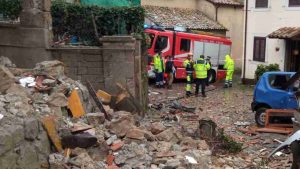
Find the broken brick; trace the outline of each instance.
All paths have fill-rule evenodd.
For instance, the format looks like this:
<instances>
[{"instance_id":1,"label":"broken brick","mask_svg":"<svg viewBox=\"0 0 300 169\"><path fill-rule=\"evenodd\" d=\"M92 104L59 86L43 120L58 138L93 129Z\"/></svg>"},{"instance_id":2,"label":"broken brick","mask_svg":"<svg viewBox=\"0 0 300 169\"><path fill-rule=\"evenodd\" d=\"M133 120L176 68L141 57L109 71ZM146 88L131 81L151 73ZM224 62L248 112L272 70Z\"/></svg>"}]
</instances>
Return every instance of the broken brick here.
<instances>
[{"instance_id":1,"label":"broken brick","mask_svg":"<svg viewBox=\"0 0 300 169\"><path fill-rule=\"evenodd\" d=\"M111 150L116 151L120 149L121 149L124 144L124 143L122 140L121 142L113 144L111 147Z\"/></svg>"},{"instance_id":2,"label":"broken brick","mask_svg":"<svg viewBox=\"0 0 300 169\"><path fill-rule=\"evenodd\" d=\"M113 163L114 158L115 160L115 156L111 154L109 154L106 159L106 164L107 162L108 166L111 166Z\"/></svg>"},{"instance_id":3,"label":"broken brick","mask_svg":"<svg viewBox=\"0 0 300 169\"><path fill-rule=\"evenodd\" d=\"M162 123L156 122L157 123L152 123L151 125L151 129L150 130L152 134L156 135L160 133L165 130L166 130L166 128Z\"/></svg>"},{"instance_id":4,"label":"broken brick","mask_svg":"<svg viewBox=\"0 0 300 169\"><path fill-rule=\"evenodd\" d=\"M117 166L113 165L109 166L105 169L121 169Z\"/></svg>"},{"instance_id":5,"label":"broken brick","mask_svg":"<svg viewBox=\"0 0 300 169\"><path fill-rule=\"evenodd\" d=\"M135 128L127 132L126 137L129 138L133 139L142 140L145 138L144 135L144 131L143 131L139 129Z\"/></svg>"}]
</instances>

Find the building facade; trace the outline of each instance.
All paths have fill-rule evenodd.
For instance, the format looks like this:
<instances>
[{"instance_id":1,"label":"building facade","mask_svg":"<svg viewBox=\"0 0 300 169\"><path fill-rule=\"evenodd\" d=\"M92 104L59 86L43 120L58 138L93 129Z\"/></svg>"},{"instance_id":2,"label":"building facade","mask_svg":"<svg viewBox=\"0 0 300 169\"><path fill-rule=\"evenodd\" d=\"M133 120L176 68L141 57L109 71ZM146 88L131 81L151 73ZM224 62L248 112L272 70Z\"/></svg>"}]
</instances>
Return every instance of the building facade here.
<instances>
[{"instance_id":1,"label":"building facade","mask_svg":"<svg viewBox=\"0 0 300 169\"><path fill-rule=\"evenodd\" d=\"M223 35L232 40L232 48L231 53L232 57L235 61L237 69L242 67L243 45L244 16L244 12L243 3L238 0L188 0L184 1L180 0L142 0L141 3L144 7L145 5L150 6L156 6L176 8L185 8L197 10L201 11L204 14L210 19L218 23L226 28L225 32L215 31L212 32ZM209 32L213 31L204 30L202 31Z\"/></svg>"},{"instance_id":2,"label":"building facade","mask_svg":"<svg viewBox=\"0 0 300 169\"><path fill-rule=\"evenodd\" d=\"M198 3L198 9L204 13L210 18L214 20L222 25L227 29L226 33L226 37L230 39L231 39L232 43L231 55L235 62L236 68L242 68L243 48L243 43L244 21L244 12L243 3L239 1L229 0L199 0Z\"/></svg>"},{"instance_id":3,"label":"building facade","mask_svg":"<svg viewBox=\"0 0 300 169\"><path fill-rule=\"evenodd\" d=\"M265 65L277 63L282 71L297 71L300 66L300 57L299 53L300 47L300 0L247 0L245 6L246 11L245 16L245 23L246 31L244 39L245 39L245 43L243 77L246 80L255 79L255 70L259 64L265 64Z\"/></svg>"}]
</instances>

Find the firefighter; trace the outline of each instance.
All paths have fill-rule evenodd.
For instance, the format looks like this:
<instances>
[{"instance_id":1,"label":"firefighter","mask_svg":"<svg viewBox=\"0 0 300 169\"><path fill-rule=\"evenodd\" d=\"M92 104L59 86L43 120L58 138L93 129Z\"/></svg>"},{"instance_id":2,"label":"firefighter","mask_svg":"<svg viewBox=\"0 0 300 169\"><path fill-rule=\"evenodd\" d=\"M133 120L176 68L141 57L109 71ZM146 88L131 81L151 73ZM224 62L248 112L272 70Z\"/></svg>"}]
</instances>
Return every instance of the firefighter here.
<instances>
[{"instance_id":1,"label":"firefighter","mask_svg":"<svg viewBox=\"0 0 300 169\"><path fill-rule=\"evenodd\" d=\"M165 70L166 77L167 81L166 79L167 88L170 89L172 86L173 81L174 77L174 70L175 70L173 58L173 57L169 55L166 57Z\"/></svg>"},{"instance_id":2,"label":"firefighter","mask_svg":"<svg viewBox=\"0 0 300 169\"><path fill-rule=\"evenodd\" d=\"M187 58L184 62L184 66L186 69L186 77L187 81L186 88L186 96L189 96L187 97L191 96L192 92L191 94L192 87L193 77L193 70L194 72L193 66L194 62L193 64L193 58L192 60L193 54L191 53L189 53Z\"/></svg>"},{"instance_id":3,"label":"firefighter","mask_svg":"<svg viewBox=\"0 0 300 169\"><path fill-rule=\"evenodd\" d=\"M153 60L154 64L155 71L156 81L156 87L160 88L163 87L164 73L164 60L162 58L162 54L160 50L154 57L154 62Z\"/></svg>"},{"instance_id":4,"label":"firefighter","mask_svg":"<svg viewBox=\"0 0 300 169\"><path fill-rule=\"evenodd\" d=\"M234 61L231 59L230 55L226 55L225 58L225 63L224 67L226 70L226 78L224 86L224 88L232 87L232 78L234 70Z\"/></svg>"},{"instance_id":5,"label":"firefighter","mask_svg":"<svg viewBox=\"0 0 300 169\"><path fill-rule=\"evenodd\" d=\"M209 63L205 60L204 59L204 55L201 55L200 58L198 58L194 65L194 67L196 75L196 90L195 94L197 97L199 92L199 88L200 84L201 86L202 97L206 97L205 92L205 88L207 80L207 72L210 68L211 67Z\"/></svg>"},{"instance_id":6,"label":"firefighter","mask_svg":"<svg viewBox=\"0 0 300 169\"><path fill-rule=\"evenodd\" d=\"M206 86L209 86L209 78L211 75L211 71L210 70L212 66L211 61L210 62L211 57L209 56L207 56L206 61L210 66L210 69L207 71L207 75Z\"/></svg>"}]
</instances>

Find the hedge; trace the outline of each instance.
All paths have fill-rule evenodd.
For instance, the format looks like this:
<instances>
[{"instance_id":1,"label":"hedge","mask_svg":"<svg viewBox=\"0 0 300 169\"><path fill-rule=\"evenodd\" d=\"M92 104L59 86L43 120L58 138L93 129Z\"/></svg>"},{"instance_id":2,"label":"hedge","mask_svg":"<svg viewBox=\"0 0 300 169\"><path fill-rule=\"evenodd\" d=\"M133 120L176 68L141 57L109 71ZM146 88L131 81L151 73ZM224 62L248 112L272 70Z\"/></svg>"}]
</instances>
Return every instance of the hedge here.
<instances>
[{"instance_id":1,"label":"hedge","mask_svg":"<svg viewBox=\"0 0 300 169\"><path fill-rule=\"evenodd\" d=\"M87 46L88 45L93 45L97 44L97 37L95 36L95 32L92 19L93 14L95 16L95 20L97 27L98 32L100 36L107 35L120 35L139 34L143 34L144 15L144 11L142 7L119 7L107 8L95 6L86 6L78 4L67 3L61 0L56 0L52 2L51 11L53 23L52 24L53 28L53 32L56 37L61 36L67 33L70 35L79 37L81 41L85 42Z\"/></svg>"},{"instance_id":2,"label":"hedge","mask_svg":"<svg viewBox=\"0 0 300 169\"><path fill-rule=\"evenodd\" d=\"M9 19L14 20L18 18L20 13L22 10L21 3L23 2L20 0L0 0L0 14L2 14L4 18L5 19Z\"/></svg>"}]
</instances>

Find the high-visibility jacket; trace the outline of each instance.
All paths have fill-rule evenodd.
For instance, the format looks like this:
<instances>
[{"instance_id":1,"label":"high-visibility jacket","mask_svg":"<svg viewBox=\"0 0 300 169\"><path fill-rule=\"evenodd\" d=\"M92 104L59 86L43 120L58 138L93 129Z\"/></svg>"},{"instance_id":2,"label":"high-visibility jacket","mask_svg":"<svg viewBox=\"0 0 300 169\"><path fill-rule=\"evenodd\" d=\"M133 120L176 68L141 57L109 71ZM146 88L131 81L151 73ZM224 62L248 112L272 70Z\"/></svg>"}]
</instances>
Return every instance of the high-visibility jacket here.
<instances>
[{"instance_id":1,"label":"high-visibility jacket","mask_svg":"<svg viewBox=\"0 0 300 169\"><path fill-rule=\"evenodd\" d=\"M200 58L198 58L194 65L195 72L196 74L196 78L203 79L203 78L207 78L207 72L210 68L210 64L205 61L204 59Z\"/></svg>"},{"instance_id":2,"label":"high-visibility jacket","mask_svg":"<svg viewBox=\"0 0 300 169\"><path fill-rule=\"evenodd\" d=\"M164 60L161 58L160 58L159 54L156 54L154 57L153 63L154 61L154 67L156 71L157 69L158 73L164 72Z\"/></svg>"},{"instance_id":3,"label":"high-visibility jacket","mask_svg":"<svg viewBox=\"0 0 300 169\"><path fill-rule=\"evenodd\" d=\"M231 59L230 55L226 55L225 58L225 63L224 68L228 70L226 71L234 71L234 66L235 68L234 63L235 62Z\"/></svg>"},{"instance_id":4,"label":"high-visibility jacket","mask_svg":"<svg viewBox=\"0 0 300 169\"><path fill-rule=\"evenodd\" d=\"M193 73L194 70L193 65L193 61L191 60L186 59L183 64L183 65L186 69L186 73Z\"/></svg>"}]
</instances>

